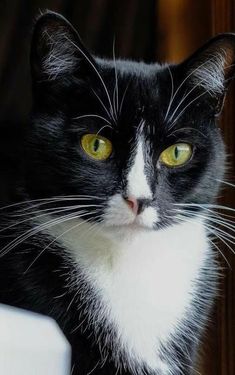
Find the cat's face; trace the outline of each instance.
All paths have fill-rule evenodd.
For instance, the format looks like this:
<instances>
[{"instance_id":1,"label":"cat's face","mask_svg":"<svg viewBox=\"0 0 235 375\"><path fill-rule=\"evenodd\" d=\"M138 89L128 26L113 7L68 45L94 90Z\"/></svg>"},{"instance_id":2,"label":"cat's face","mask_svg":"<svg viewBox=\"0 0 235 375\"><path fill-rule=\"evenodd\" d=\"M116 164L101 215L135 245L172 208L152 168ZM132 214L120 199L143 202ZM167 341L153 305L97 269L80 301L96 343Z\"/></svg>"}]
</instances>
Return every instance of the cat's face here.
<instances>
[{"instance_id":1,"label":"cat's face","mask_svg":"<svg viewBox=\"0 0 235 375\"><path fill-rule=\"evenodd\" d=\"M26 183L30 198L45 198L59 196L83 197L83 201L79 200L70 201L71 205L81 205L76 212L85 212L85 218L94 221L102 221L106 226L157 229L173 222L180 209L185 211L193 204L198 205L211 202L217 194L219 183L224 171L224 147L215 119L221 108L227 80L232 74L230 66L233 60L234 38L232 34L215 38L189 59L179 65L170 66L122 61L95 59L87 52L73 28L62 18L53 14L46 14L38 21L35 31L32 48L32 65L34 92L34 102L32 125L27 138L26 155ZM182 204L189 204L187 208Z\"/></svg>"}]
</instances>

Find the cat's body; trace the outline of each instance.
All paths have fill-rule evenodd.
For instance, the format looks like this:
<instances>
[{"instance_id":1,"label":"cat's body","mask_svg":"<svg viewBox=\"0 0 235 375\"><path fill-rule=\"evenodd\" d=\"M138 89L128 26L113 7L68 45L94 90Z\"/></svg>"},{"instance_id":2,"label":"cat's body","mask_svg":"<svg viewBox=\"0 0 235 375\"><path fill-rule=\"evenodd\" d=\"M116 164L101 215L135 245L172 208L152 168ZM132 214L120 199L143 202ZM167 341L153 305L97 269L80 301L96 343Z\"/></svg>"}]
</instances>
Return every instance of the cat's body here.
<instances>
[{"instance_id":1,"label":"cat's body","mask_svg":"<svg viewBox=\"0 0 235 375\"><path fill-rule=\"evenodd\" d=\"M171 227L161 232L144 232L128 234L116 243L105 242L104 237L99 233L87 239L82 230L89 231L83 225L77 233L65 234L61 246L54 244L35 261L35 259L47 245L63 232L72 228L68 225L62 224L52 231L52 236L40 235L35 245L28 239L1 261L0 276L1 289L0 294L1 302L15 305L49 315L56 319L73 345L76 362L73 374L86 374L94 368L94 374L115 374L119 366L124 374L141 374L144 370L148 374L190 374L194 367L195 353L216 286L215 281L216 268L203 225L197 220L196 224L187 223ZM203 290L206 282L207 290Z\"/></svg>"},{"instance_id":2,"label":"cat's body","mask_svg":"<svg viewBox=\"0 0 235 375\"><path fill-rule=\"evenodd\" d=\"M220 110L228 78L232 75L231 69L235 42L232 33L216 38L179 66L162 66L139 63L93 59L84 48L75 31L61 16L49 13L39 19L34 34L32 49L32 66L34 90L34 104L31 124L25 137L22 189L25 202L12 207L7 219L3 209L3 222L7 222L1 242L2 255L0 265L0 301L49 315L56 319L71 343L73 350L73 375L95 374L100 375L130 374L165 375L190 374L194 372L198 344L216 291L217 266L209 235L211 226L207 223L211 204L215 199L224 170L224 148L220 133L215 124L215 117ZM169 150L164 160L164 151L178 144L174 158L177 163L180 153L191 152L189 159L175 167L169 166ZM91 151L91 143L84 137L88 134L96 139ZM102 146L106 156L101 159L97 152Z\"/></svg>"}]
</instances>

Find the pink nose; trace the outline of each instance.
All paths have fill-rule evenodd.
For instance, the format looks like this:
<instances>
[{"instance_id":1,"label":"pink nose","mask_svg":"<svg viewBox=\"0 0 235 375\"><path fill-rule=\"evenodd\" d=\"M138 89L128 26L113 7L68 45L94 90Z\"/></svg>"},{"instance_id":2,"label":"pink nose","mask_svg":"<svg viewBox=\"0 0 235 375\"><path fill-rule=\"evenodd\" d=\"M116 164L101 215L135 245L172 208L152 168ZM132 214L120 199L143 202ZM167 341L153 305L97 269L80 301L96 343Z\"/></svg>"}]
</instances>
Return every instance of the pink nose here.
<instances>
[{"instance_id":1,"label":"pink nose","mask_svg":"<svg viewBox=\"0 0 235 375\"><path fill-rule=\"evenodd\" d=\"M132 210L135 215L137 215L138 211L138 203L137 199L136 199L132 197L127 197L129 198L125 198L125 200L130 209Z\"/></svg>"}]
</instances>

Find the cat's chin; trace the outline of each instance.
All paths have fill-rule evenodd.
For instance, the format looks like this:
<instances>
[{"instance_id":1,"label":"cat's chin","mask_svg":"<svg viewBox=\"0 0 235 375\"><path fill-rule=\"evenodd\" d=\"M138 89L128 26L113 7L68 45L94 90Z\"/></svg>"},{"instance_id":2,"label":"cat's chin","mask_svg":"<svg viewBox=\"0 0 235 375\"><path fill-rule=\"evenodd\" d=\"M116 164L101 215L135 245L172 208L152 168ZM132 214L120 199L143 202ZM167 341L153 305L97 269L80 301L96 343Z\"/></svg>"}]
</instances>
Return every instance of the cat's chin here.
<instances>
[{"instance_id":1,"label":"cat's chin","mask_svg":"<svg viewBox=\"0 0 235 375\"><path fill-rule=\"evenodd\" d=\"M146 224L137 218L131 222L123 224L122 223L116 224L118 223L114 224L107 223L109 224L104 225L104 229L105 235L106 235L110 238L115 239L115 238L119 241L125 240L129 238L132 238L140 234L153 232L157 230L156 226L152 224L150 225Z\"/></svg>"},{"instance_id":2,"label":"cat's chin","mask_svg":"<svg viewBox=\"0 0 235 375\"><path fill-rule=\"evenodd\" d=\"M127 241L131 241L136 238L140 235L141 236L146 234L149 233L149 234L155 231L154 228L150 228L146 226L140 225L136 223L130 223L132 224L124 225L108 225L104 227L102 232L104 237L114 243L119 244Z\"/></svg>"},{"instance_id":3,"label":"cat's chin","mask_svg":"<svg viewBox=\"0 0 235 375\"><path fill-rule=\"evenodd\" d=\"M150 206L145 208L140 214L135 214L130 210L121 196L116 195L111 200L108 208L105 213L104 217L104 226L114 228L117 230L133 231L144 230L154 230L157 224L160 220L159 216L155 207Z\"/></svg>"},{"instance_id":4,"label":"cat's chin","mask_svg":"<svg viewBox=\"0 0 235 375\"><path fill-rule=\"evenodd\" d=\"M133 222L126 224L121 224L105 225L105 232L106 230L110 233L112 233L126 236L124 235L136 234L142 232L151 232L156 230L156 227L152 225L150 226L145 224L140 221L136 220L133 221Z\"/></svg>"}]
</instances>

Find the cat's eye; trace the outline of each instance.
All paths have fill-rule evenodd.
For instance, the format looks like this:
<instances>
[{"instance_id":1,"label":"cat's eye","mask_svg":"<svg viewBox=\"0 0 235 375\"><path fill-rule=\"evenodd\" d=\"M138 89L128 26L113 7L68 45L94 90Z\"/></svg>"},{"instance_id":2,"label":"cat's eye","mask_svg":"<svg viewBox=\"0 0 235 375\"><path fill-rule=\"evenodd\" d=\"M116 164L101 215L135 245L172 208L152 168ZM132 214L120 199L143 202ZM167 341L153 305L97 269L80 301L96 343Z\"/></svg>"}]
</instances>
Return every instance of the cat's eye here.
<instances>
[{"instance_id":1,"label":"cat's eye","mask_svg":"<svg viewBox=\"0 0 235 375\"><path fill-rule=\"evenodd\" d=\"M85 134L81 139L81 145L84 151L91 157L97 160L104 160L108 159L112 152L112 143L106 138L96 134Z\"/></svg>"},{"instance_id":2,"label":"cat's eye","mask_svg":"<svg viewBox=\"0 0 235 375\"><path fill-rule=\"evenodd\" d=\"M172 145L163 151L160 156L160 161L164 164L169 167L176 167L181 166L187 163L190 159L193 153L191 145L186 143L179 143Z\"/></svg>"}]
</instances>

